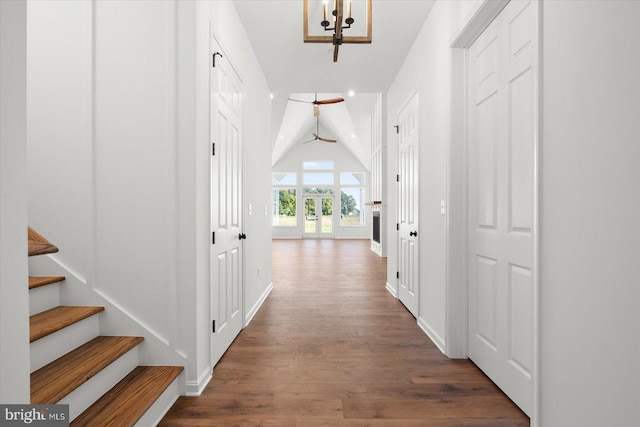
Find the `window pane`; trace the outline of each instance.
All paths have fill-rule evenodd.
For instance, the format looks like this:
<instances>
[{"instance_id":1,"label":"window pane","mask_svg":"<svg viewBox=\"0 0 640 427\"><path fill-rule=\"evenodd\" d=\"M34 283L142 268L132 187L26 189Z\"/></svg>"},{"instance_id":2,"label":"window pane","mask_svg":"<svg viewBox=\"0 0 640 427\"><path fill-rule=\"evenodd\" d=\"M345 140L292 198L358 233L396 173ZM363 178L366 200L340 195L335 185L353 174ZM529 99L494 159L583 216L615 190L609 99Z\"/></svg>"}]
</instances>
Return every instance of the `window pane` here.
<instances>
[{"instance_id":1,"label":"window pane","mask_svg":"<svg viewBox=\"0 0 640 427\"><path fill-rule=\"evenodd\" d=\"M363 199L364 195L364 188L341 188L341 199L340 226L347 226L353 225L357 226L364 225L364 212L361 210L364 205Z\"/></svg>"},{"instance_id":2,"label":"window pane","mask_svg":"<svg viewBox=\"0 0 640 427\"><path fill-rule=\"evenodd\" d=\"M365 181L365 173L359 172L354 173L340 173L340 183L344 185L364 185Z\"/></svg>"},{"instance_id":3,"label":"window pane","mask_svg":"<svg viewBox=\"0 0 640 427\"><path fill-rule=\"evenodd\" d=\"M273 207L272 226L296 226L297 222L296 213L297 213L296 204L296 189L276 189L278 188L272 190L273 198Z\"/></svg>"},{"instance_id":4,"label":"window pane","mask_svg":"<svg viewBox=\"0 0 640 427\"><path fill-rule=\"evenodd\" d=\"M303 169L306 170L333 170L334 168L334 162L332 161L307 161L303 162Z\"/></svg>"},{"instance_id":5,"label":"window pane","mask_svg":"<svg viewBox=\"0 0 640 427\"><path fill-rule=\"evenodd\" d=\"M304 185L333 185L334 181L334 173L304 173L303 180Z\"/></svg>"},{"instance_id":6,"label":"window pane","mask_svg":"<svg viewBox=\"0 0 640 427\"><path fill-rule=\"evenodd\" d=\"M311 187L306 187L304 188L303 189L303 194L334 194L334 189L332 188Z\"/></svg>"},{"instance_id":7,"label":"window pane","mask_svg":"<svg viewBox=\"0 0 640 427\"><path fill-rule=\"evenodd\" d=\"M296 185L296 173L273 173L272 176L272 185Z\"/></svg>"}]
</instances>

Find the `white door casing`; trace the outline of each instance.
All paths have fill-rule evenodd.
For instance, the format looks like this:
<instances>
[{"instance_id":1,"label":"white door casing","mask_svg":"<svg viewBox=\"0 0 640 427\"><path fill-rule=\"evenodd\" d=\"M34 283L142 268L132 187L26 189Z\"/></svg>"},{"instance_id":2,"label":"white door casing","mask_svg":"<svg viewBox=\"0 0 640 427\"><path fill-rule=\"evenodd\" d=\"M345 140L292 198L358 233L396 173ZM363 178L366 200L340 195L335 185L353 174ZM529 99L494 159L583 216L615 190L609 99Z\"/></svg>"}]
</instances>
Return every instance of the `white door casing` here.
<instances>
[{"instance_id":1,"label":"white door casing","mask_svg":"<svg viewBox=\"0 0 640 427\"><path fill-rule=\"evenodd\" d=\"M419 267L418 212L419 208L418 191L419 176L418 169L419 160L418 119L418 95L416 92L398 114L398 144L399 148L398 159L398 270L399 276L398 297L408 310L417 318L419 305L418 297Z\"/></svg>"},{"instance_id":2,"label":"white door casing","mask_svg":"<svg viewBox=\"0 0 640 427\"><path fill-rule=\"evenodd\" d=\"M536 124L536 80L534 63L537 57L535 35L535 6L530 2L510 2L468 50L469 125L468 136L469 161L468 166L468 244L468 341L469 357L526 413L531 415L533 404L532 374L534 354L534 291L533 272L534 180Z\"/></svg>"},{"instance_id":3,"label":"white door casing","mask_svg":"<svg viewBox=\"0 0 640 427\"><path fill-rule=\"evenodd\" d=\"M243 260L242 241L239 236L242 232L243 177L242 162L242 127L243 93L242 82L226 55L215 55L215 66L210 69L210 96L211 106L210 133L215 152L211 157L211 230L212 234L211 257L211 312L213 333L211 343L211 366L216 364L241 330L243 326ZM211 53L223 51L212 36Z\"/></svg>"}]
</instances>

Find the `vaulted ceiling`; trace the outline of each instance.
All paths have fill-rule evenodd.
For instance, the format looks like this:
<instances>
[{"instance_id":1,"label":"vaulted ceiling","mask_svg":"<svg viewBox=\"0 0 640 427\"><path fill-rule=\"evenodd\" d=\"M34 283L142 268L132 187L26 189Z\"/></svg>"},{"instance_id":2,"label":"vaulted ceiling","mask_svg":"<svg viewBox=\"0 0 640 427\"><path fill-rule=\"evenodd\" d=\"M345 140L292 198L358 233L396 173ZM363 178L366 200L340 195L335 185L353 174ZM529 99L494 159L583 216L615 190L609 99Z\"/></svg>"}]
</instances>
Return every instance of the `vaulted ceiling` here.
<instances>
[{"instance_id":1,"label":"vaulted ceiling","mask_svg":"<svg viewBox=\"0 0 640 427\"><path fill-rule=\"evenodd\" d=\"M368 168L370 154L370 116L375 100L375 93L386 92L434 4L433 0L372 0L372 44L345 44L341 46L338 62L334 64L331 44L303 44L303 0L233 0L273 95L272 128L273 165L294 146L312 138L317 126L312 104L290 102L288 98L313 100L316 92L319 99L343 97L346 103L320 106L320 137L336 139ZM364 7L365 0L352 0L354 9ZM355 96L349 97L348 91L355 91ZM355 22L354 27L365 23ZM309 0L310 3L323 0ZM312 144L322 144L315 140Z\"/></svg>"}]
</instances>

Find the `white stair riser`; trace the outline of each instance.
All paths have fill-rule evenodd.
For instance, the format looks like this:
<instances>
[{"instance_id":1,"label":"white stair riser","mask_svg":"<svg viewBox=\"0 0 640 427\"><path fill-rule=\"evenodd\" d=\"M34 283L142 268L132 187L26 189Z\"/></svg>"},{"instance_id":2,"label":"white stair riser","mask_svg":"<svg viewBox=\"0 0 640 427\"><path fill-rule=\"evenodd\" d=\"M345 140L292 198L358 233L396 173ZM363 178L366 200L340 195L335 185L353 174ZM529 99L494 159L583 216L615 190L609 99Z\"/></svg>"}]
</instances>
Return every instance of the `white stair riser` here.
<instances>
[{"instance_id":1,"label":"white stair riser","mask_svg":"<svg viewBox=\"0 0 640 427\"><path fill-rule=\"evenodd\" d=\"M59 283L55 283L32 289L29 292L29 298L30 316L56 307L60 305L59 290Z\"/></svg>"},{"instance_id":2,"label":"white stair riser","mask_svg":"<svg viewBox=\"0 0 640 427\"><path fill-rule=\"evenodd\" d=\"M57 403L62 404L69 404L70 420L73 420L89 407L97 400L120 381L138 365L138 348L136 346L72 392Z\"/></svg>"},{"instance_id":3,"label":"white stair riser","mask_svg":"<svg viewBox=\"0 0 640 427\"><path fill-rule=\"evenodd\" d=\"M184 381L184 372L183 372L173 380L173 381L141 418L135 425L135 427L143 427L156 426L173 405L180 395L180 383Z\"/></svg>"},{"instance_id":4,"label":"white stair riser","mask_svg":"<svg viewBox=\"0 0 640 427\"><path fill-rule=\"evenodd\" d=\"M45 337L31 343L30 349L31 365L31 372L35 371L99 335L99 315L93 315Z\"/></svg>"}]
</instances>

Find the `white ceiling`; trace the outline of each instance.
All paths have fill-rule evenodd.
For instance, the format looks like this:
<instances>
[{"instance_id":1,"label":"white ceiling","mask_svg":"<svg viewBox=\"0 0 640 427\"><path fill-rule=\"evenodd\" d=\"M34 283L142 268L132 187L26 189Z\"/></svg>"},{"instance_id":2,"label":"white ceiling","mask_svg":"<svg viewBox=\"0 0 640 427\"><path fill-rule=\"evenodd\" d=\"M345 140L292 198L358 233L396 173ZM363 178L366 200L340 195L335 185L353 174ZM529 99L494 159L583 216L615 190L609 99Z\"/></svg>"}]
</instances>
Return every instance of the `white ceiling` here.
<instances>
[{"instance_id":1,"label":"white ceiling","mask_svg":"<svg viewBox=\"0 0 640 427\"><path fill-rule=\"evenodd\" d=\"M311 105L286 101L288 97L313 100L314 93L318 92L318 99L345 97L345 103L322 106L320 115L321 137L336 139L368 168L370 154L370 127L367 123L375 101L374 93L386 92L434 4L433 0L372 0L372 44L343 44L340 49L338 62L334 64L332 44L303 44L303 0L233 0L274 97L272 125L273 165L295 145L312 138L316 123ZM359 0L354 0L353 9L364 3ZM346 95L351 89L357 93L353 98ZM354 27L365 23L354 22ZM308 0L313 3L322 0Z\"/></svg>"}]
</instances>

